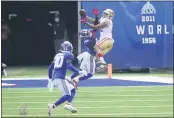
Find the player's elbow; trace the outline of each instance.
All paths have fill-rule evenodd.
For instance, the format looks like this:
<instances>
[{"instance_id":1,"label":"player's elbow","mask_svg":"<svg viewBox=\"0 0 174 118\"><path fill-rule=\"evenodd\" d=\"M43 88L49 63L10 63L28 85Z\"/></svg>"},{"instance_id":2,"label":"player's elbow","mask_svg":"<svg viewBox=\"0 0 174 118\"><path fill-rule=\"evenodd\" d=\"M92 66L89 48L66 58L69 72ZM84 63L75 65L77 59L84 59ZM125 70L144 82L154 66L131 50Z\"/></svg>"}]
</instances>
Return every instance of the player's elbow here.
<instances>
[{"instance_id":1,"label":"player's elbow","mask_svg":"<svg viewBox=\"0 0 174 118\"><path fill-rule=\"evenodd\" d=\"M94 24L93 29L95 30L97 30L102 29L98 26L95 26Z\"/></svg>"},{"instance_id":2,"label":"player's elbow","mask_svg":"<svg viewBox=\"0 0 174 118\"><path fill-rule=\"evenodd\" d=\"M107 24L103 23L99 23L101 24L95 25L96 30L99 30L104 28L107 27Z\"/></svg>"},{"instance_id":3,"label":"player's elbow","mask_svg":"<svg viewBox=\"0 0 174 118\"><path fill-rule=\"evenodd\" d=\"M92 28L95 30L99 30L104 28L104 26L102 25L97 25Z\"/></svg>"},{"instance_id":4,"label":"player's elbow","mask_svg":"<svg viewBox=\"0 0 174 118\"><path fill-rule=\"evenodd\" d=\"M78 73L79 72L78 69L75 69L77 68L71 65L68 65L67 69L68 67L68 71L69 70L75 73Z\"/></svg>"},{"instance_id":5,"label":"player's elbow","mask_svg":"<svg viewBox=\"0 0 174 118\"><path fill-rule=\"evenodd\" d=\"M48 68L49 71L52 67L51 64Z\"/></svg>"}]
</instances>

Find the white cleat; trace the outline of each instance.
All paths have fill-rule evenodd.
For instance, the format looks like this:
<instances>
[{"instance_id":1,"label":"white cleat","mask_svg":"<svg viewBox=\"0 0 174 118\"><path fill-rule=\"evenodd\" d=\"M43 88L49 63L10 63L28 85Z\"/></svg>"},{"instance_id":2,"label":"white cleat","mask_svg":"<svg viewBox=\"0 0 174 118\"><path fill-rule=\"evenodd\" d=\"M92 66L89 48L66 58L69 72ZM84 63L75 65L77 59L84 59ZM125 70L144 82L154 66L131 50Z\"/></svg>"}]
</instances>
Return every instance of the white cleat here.
<instances>
[{"instance_id":1,"label":"white cleat","mask_svg":"<svg viewBox=\"0 0 174 118\"><path fill-rule=\"evenodd\" d=\"M103 60L99 60L97 63L97 65L106 65L106 62Z\"/></svg>"},{"instance_id":2,"label":"white cleat","mask_svg":"<svg viewBox=\"0 0 174 118\"><path fill-rule=\"evenodd\" d=\"M48 114L50 117L53 111L53 104L48 104Z\"/></svg>"},{"instance_id":3,"label":"white cleat","mask_svg":"<svg viewBox=\"0 0 174 118\"><path fill-rule=\"evenodd\" d=\"M72 105L70 105L66 104L64 107L65 109L71 111L73 113L77 113L77 108L76 110L73 106L72 108Z\"/></svg>"}]
</instances>

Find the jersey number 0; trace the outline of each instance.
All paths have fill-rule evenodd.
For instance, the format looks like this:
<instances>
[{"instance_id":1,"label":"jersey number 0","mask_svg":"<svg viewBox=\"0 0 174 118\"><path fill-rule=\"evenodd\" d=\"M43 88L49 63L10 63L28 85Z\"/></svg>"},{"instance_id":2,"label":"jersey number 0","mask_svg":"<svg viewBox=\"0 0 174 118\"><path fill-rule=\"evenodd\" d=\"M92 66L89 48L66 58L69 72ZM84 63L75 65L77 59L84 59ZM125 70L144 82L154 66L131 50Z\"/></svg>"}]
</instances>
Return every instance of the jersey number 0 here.
<instances>
[{"instance_id":1,"label":"jersey number 0","mask_svg":"<svg viewBox=\"0 0 174 118\"><path fill-rule=\"evenodd\" d=\"M55 59L54 64L54 68L58 68L62 67L64 58L64 56L56 56Z\"/></svg>"}]
</instances>

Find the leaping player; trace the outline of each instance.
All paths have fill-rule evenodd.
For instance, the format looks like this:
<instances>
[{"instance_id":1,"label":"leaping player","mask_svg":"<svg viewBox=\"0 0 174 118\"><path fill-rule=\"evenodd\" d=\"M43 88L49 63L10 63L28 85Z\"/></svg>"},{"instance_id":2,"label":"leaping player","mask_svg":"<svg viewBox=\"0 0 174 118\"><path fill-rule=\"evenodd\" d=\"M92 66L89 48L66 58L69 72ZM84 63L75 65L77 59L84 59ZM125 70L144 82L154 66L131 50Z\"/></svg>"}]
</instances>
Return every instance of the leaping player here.
<instances>
[{"instance_id":1,"label":"leaping player","mask_svg":"<svg viewBox=\"0 0 174 118\"><path fill-rule=\"evenodd\" d=\"M72 103L74 96L75 98L76 90L73 84L69 83L69 81L65 78L67 69L73 72L74 72L75 75L80 75L80 77L86 76L88 74L84 71L80 71L73 66L71 62L74 58L73 53L72 55L73 48L72 44L70 42L66 41L62 43L60 53L56 54L54 58L54 60L51 64L48 71L49 78L48 87L50 89L54 86L58 87L59 89L63 94L64 95L53 104L49 104L48 107L49 107L49 111L48 112L49 116L51 116L52 112L56 107L65 102L67 102L64 107L68 110L72 112L72 113L76 113L78 111L72 106L71 101ZM53 76L52 74L52 70L54 70Z\"/></svg>"},{"instance_id":2,"label":"leaping player","mask_svg":"<svg viewBox=\"0 0 174 118\"><path fill-rule=\"evenodd\" d=\"M87 21L86 23L86 19L89 20L89 21L94 23L95 21L96 20L88 16L86 16L86 11L82 9L81 11L80 9L80 15L84 18L80 21L82 22L86 25L95 30L99 30L100 32L100 37L95 46L95 50L96 50L99 61L98 63L100 64L104 64L105 65L106 63L103 57L105 55L112 49L114 41L112 37L113 21L112 21L114 17L114 11L110 9L108 9L104 10L102 16L99 21L99 24L96 25L88 23ZM98 16L98 11L94 12L94 15L97 16Z\"/></svg>"},{"instance_id":3,"label":"leaping player","mask_svg":"<svg viewBox=\"0 0 174 118\"><path fill-rule=\"evenodd\" d=\"M84 80L91 78L94 74L95 73L96 63L96 52L94 48L95 44L96 44L96 40L95 36L93 32L93 30L85 29L84 29L80 31L79 35L83 42L84 46L84 52L77 57L78 61L82 64L80 64L80 69L87 72L87 75L82 77L75 76L77 77L73 78L70 79L74 79L73 80L76 85L76 88L78 83L78 82Z\"/></svg>"}]
</instances>

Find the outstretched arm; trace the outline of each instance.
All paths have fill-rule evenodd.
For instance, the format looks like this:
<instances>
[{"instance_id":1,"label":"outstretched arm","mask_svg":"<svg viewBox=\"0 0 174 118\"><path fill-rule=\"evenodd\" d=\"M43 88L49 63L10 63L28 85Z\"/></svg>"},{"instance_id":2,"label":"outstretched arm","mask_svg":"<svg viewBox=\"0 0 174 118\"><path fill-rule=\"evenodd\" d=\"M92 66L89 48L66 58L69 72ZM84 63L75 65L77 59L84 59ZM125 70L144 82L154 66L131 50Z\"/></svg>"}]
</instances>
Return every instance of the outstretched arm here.
<instances>
[{"instance_id":1,"label":"outstretched arm","mask_svg":"<svg viewBox=\"0 0 174 118\"><path fill-rule=\"evenodd\" d=\"M71 76L71 80L72 79L76 76L78 75L82 76L86 76L87 74L87 72L85 71L81 71L74 67L70 61L68 64L67 62L67 69L75 73Z\"/></svg>"},{"instance_id":2,"label":"outstretched arm","mask_svg":"<svg viewBox=\"0 0 174 118\"><path fill-rule=\"evenodd\" d=\"M96 18L98 22L98 18L99 10L95 8L94 7L93 12L96 17L94 18L87 16L86 15L86 11L85 10L81 10L81 16L85 17L87 20L95 24L96 26Z\"/></svg>"},{"instance_id":3,"label":"outstretched arm","mask_svg":"<svg viewBox=\"0 0 174 118\"><path fill-rule=\"evenodd\" d=\"M105 22L97 24L98 25L91 24L87 22L85 24L91 28L96 30L101 29L107 26L107 24Z\"/></svg>"},{"instance_id":4,"label":"outstretched arm","mask_svg":"<svg viewBox=\"0 0 174 118\"><path fill-rule=\"evenodd\" d=\"M87 16L86 15L86 19L91 22L94 23L95 21L95 19L91 17Z\"/></svg>"},{"instance_id":5,"label":"outstretched arm","mask_svg":"<svg viewBox=\"0 0 174 118\"><path fill-rule=\"evenodd\" d=\"M95 30L98 30L103 28L107 26L108 26L109 22L107 21L102 22L100 23L98 19L98 13L95 13L95 19L92 18L91 20L91 17L88 16L82 19L81 22L82 22L91 28ZM91 24L87 22L86 23L86 19L89 19L90 17L90 20L94 23L92 24Z\"/></svg>"},{"instance_id":6,"label":"outstretched arm","mask_svg":"<svg viewBox=\"0 0 174 118\"><path fill-rule=\"evenodd\" d=\"M75 73L78 73L79 75L79 70L73 66L71 62L70 62L68 63L67 64L67 69Z\"/></svg>"}]
</instances>

